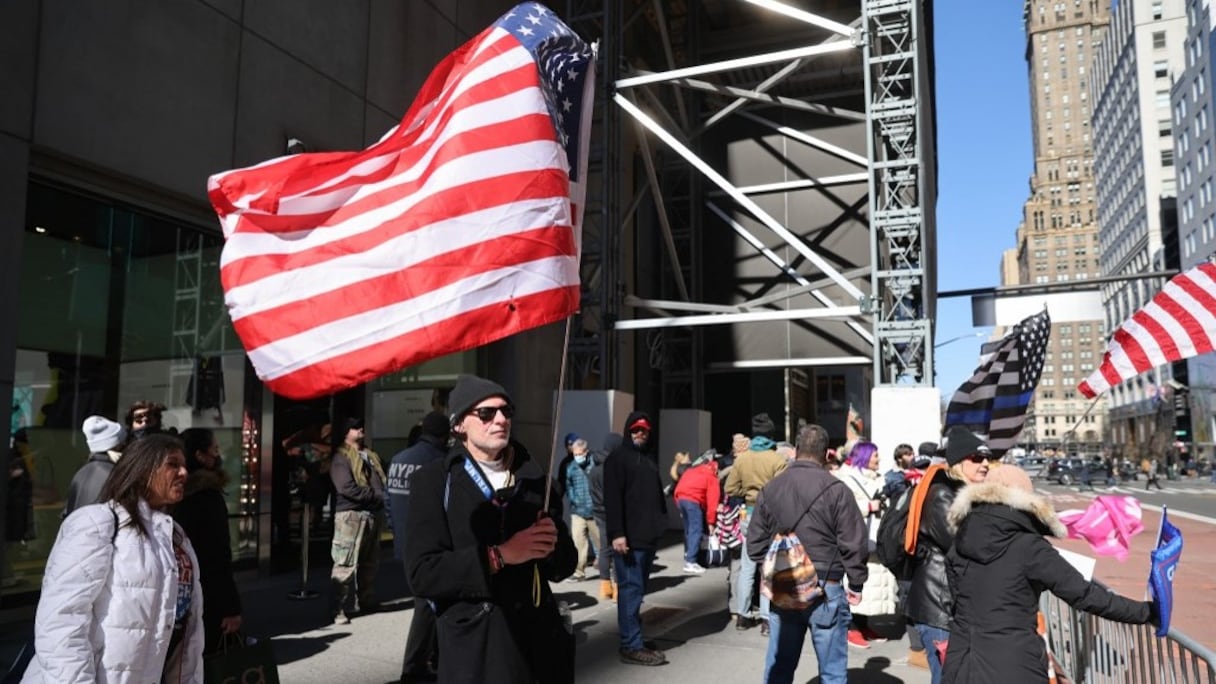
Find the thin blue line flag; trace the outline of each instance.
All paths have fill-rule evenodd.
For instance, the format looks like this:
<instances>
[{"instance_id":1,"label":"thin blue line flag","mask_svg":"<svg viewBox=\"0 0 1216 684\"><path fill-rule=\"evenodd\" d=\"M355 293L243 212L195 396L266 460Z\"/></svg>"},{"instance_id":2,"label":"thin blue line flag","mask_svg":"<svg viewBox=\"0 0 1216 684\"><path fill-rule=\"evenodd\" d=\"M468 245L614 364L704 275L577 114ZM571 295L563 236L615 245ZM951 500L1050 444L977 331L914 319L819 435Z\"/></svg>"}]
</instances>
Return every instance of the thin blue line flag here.
<instances>
[{"instance_id":1,"label":"thin blue line flag","mask_svg":"<svg viewBox=\"0 0 1216 684\"><path fill-rule=\"evenodd\" d=\"M1163 506L1161 526L1156 546L1150 553L1151 565L1149 580L1149 589L1160 614L1160 622L1156 632L1156 637L1165 637L1169 631L1173 600L1173 585L1175 573L1183 547L1183 536L1181 530L1168 521L1167 512Z\"/></svg>"}]
</instances>

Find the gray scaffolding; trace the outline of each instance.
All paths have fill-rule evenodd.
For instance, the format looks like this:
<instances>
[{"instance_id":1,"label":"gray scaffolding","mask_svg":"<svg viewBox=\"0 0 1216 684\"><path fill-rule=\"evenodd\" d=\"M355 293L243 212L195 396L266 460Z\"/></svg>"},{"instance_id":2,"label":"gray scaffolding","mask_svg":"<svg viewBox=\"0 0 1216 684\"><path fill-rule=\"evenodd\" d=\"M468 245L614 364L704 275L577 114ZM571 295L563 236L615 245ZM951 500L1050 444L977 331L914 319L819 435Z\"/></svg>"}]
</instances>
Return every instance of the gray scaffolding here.
<instances>
[{"instance_id":1,"label":"gray scaffolding","mask_svg":"<svg viewBox=\"0 0 1216 684\"><path fill-rule=\"evenodd\" d=\"M927 0L568 0L566 20L584 36L601 39L599 84L583 245L583 305L570 344L573 387L612 388L632 364L648 364L660 373L662 406L702 406L706 368L784 368L852 365L872 367L874 385L933 385L931 320L934 313L933 204L935 199L934 126ZM766 353L762 340L730 361L713 360L705 335L710 326L773 326L784 335L806 337L808 353ZM720 142L752 138L762 146L791 145L779 179L722 154ZM644 226L653 226L662 253L657 276L643 275L632 243ZM816 216L817 225L788 208L806 206L808 195L835 208L836 216ZM751 264L747 273L737 267L726 298L716 280L723 257ZM733 233L742 251L726 252L709 244L715 231ZM768 270L769 280L754 277L757 262Z\"/></svg>"}]
</instances>

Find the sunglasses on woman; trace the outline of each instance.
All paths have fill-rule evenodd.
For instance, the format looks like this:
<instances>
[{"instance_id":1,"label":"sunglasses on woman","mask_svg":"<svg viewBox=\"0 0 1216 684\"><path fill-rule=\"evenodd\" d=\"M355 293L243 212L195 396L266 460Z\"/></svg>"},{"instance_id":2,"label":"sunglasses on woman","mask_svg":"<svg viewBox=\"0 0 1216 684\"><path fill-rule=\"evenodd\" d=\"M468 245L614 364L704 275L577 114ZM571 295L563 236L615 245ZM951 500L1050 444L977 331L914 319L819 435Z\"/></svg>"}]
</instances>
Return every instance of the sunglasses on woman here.
<instances>
[{"instance_id":1,"label":"sunglasses on woman","mask_svg":"<svg viewBox=\"0 0 1216 684\"><path fill-rule=\"evenodd\" d=\"M991 454L980 454L976 453L969 456L964 459L976 464L981 464L985 462L993 463L998 462L1000 458Z\"/></svg>"},{"instance_id":2,"label":"sunglasses on woman","mask_svg":"<svg viewBox=\"0 0 1216 684\"><path fill-rule=\"evenodd\" d=\"M476 415L481 422L486 423L492 421L497 413L501 412L504 418L508 420L512 419L514 412L514 407L510 405L503 405L501 406L491 406L479 407L471 410L470 414Z\"/></svg>"}]
</instances>

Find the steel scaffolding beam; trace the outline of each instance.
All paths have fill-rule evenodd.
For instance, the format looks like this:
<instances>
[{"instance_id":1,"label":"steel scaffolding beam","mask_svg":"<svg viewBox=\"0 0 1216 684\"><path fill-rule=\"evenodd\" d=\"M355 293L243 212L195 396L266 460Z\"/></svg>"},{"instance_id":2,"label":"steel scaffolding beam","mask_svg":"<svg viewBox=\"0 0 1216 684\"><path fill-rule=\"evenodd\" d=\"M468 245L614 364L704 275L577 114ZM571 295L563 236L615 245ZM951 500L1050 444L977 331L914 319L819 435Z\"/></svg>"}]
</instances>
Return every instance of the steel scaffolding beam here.
<instances>
[{"instance_id":1,"label":"steel scaffolding beam","mask_svg":"<svg viewBox=\"0 0 1216 684\"><path fill-rule=\"evenodd\" d=\"M933 385L932 326L925 300L934 288L927 271L926 209L933 206L932 168L927 168L926 124L925 110L928 60L917 51L923 49L919 36L923 15L920 0L863 0L865 80L870 177L869 202L873 263L870 298L865 308L874 315L874 385Z\"/></svg>"},{"instance_id":2,"label":"steel scaffolding beam","mask_svg":"<svg viewBox=\"0 0 1216 684\"><path fill-rule=\"evenodd\" d=\"M599 110L592 164L602 183L591 188L585 232L583 318L598 322L596 360L600 388L621 387L618 372L631 364L617 357L624 337L636 334L638 378L653 370L663 406L703 406L702 375L707 368L770 368L781 361L770 350L732 359L704 355L705 336L725 326L786 325L785 330L815 338L801 349L788 345L790 366L855 366L862 357L872 359L874 384L932 383L932 238L933 181L932 94L927 85L928 49L918 38L924 0L858 0L854 3L768 0L568 0L567 22L589 38L601 37ZM734 272L725 301L705 301L706 290L722 292L721 267ZM594 357L585 338L571 341L571 358ZM752 146L740 152L729 148L734 142ZM734 30L740 18L752 32ZM620 305L631 310L619 321Z\"/></svg>"}]
</instances>

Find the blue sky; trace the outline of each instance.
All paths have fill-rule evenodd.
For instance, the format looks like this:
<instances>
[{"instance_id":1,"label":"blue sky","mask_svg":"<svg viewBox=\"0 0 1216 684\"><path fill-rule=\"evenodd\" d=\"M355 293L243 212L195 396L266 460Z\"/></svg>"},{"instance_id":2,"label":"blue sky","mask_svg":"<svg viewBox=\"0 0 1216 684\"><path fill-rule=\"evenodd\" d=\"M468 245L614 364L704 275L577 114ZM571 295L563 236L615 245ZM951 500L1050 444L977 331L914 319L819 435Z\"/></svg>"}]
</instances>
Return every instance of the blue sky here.
<instances>
[{"instance_id":1,"label":"blue sky","mask_svg":"<svg viewBox=\"0 0 1216 684\"><path fill-rule=\"evenodd\" d=\"M945 291L999 285L1001 251L1015 245L1015 236L1033 167L1027 69L1024 58L1025 43L1021 0L935 0L936 91L938 170L937 237L938 291ZM936 337L939 344L955 337L983 331L984 337L970 337L938 347L936 355L937 385L946 398L972 373L978 359L979 348L992 329L972 327L969 298L938 299Z\"/></svg>"}]
</instances>

